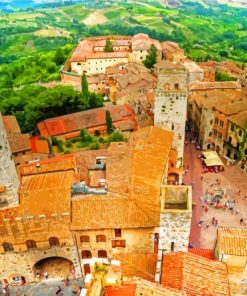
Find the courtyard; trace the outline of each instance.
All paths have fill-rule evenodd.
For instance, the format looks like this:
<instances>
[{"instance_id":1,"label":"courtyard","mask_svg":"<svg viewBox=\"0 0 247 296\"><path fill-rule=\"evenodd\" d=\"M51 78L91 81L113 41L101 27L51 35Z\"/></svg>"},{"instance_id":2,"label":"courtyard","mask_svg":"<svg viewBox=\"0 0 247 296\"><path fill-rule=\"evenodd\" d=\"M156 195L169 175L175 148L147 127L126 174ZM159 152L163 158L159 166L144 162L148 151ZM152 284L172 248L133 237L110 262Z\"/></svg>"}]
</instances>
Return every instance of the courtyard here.
<instances>
[{"instance_id":1,"label":"courtyard","mask_svg":"<svg viewBox=\"0 0 247 296\"><path fill-rule=\"evenodd\" d=\"M187 172L184 176L184 183L188 185L192 185L193 203L196 205L193 210L190 238L190 243L196 248L213 249L214 247L216 237L217 227L212 224L213 218L217 220L217 226L236 227L246 228L245 219L247 224L247 198L244 197L247 196L247 174L243 172L238 166L233 166L227 167L225 160L221 158L225 165L225 171L216 173L202 173L203 169L201 160L198 156L203 152L195 149L195 144L189 143L185 146L184 166ZM226 195L230 200L234 201L234 206L233 211L225 208L214 208L214 206L203 203L201 197L207 192L211 192L220 187L226 190ZM240 223L240 219L244 219L242 223ZM203 221L200 226L199 223L200 221Z\"/></svg>"}]
</instances>

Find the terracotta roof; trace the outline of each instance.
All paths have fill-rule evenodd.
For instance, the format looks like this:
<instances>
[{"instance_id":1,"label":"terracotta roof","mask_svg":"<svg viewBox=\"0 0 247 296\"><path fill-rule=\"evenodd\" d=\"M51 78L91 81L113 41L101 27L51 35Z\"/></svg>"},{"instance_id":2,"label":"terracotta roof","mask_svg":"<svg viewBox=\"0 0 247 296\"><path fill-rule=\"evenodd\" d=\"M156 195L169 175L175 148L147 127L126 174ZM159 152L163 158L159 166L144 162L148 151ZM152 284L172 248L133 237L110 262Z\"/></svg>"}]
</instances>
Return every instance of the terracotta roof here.
<instances>
[{"instance_id":1,"label":"terracotta roof","mask_svg":"<svg viewBox=\"0 0 247 296\"><path fill-rule=\"evenodd\" d=\"M186 59L188 60L185 60L184 65L190 73L191 72L198 72L203 73L203 69L198 65L194 62L190 60Z\"/></svg>"},{"instance_id":2,"label":"terracotta roof","mask_svg":"<svg viewBox=\"0 0 247 296\"><path fill-rule=\"evenodd\" d=\"M148 127L132 133L128 144L116 144L110 147L110 151L107 157L106 168L106 181L109 186L107 195L87 195L75 197L72 203L72 225L73 229L91 229L110 228L151 227L159 225L160 215L160 186L172 141L172 133L156 127ZM98 219L93 221L90 217L98 212ZM83 216L80 215L83 211Z\"/></svg>"},{"instance_id":3,"label":"terracotta roof","mask_svg":"<svg viewBox=\"0 0 247 296\"><path fill-rule=\"evenodd\" d=\"M180 49L178 44L174 42L168 41L164 41L166 42L162 42L161 45L163 51L166 51L174 53L175 52L182 51L184 50Z\"/></svg>"},{"instance_id":4,"label":"terracotta roof","mask_svg":"<svg viewBox=\"0 0 247 296\"><path fill-rule=\"evenodd\" d=\"M31 144L32 152L37 153L44 153L48 154L50 153L49 148L48 141L46 140L40 140L39 137L35 136L32 136L30 140Z\"/></svg>"},{"instance_id":5,"label":"terracotta roof","mask_svg":"<svg viewBox=\"0 0 247 296\"><path fill-rule=\"evenodd\" d=\"M216 104L215 108L226 115L230 115L238 113L242 111L243 111L247 110L247 99L242 99L244 100L239 100L233 101L229 103L223 104Z\"/></svg>"},{"instance_id":6,"label":"terracotta roof","mask_svg":"<svg viewBox=\"0 0 247 296\"><path fill-rule=\"evenodd\" d=\"M189 253L180 252L178 253L163 254L162 277L161 282L164 286L178 289L184 291L186 291L188 296L230 296L230 293L228 280L227 269L225 263L209 260L193 254Z\"/></svg>"},{"instance_id":7,"label":"terracotta roof","mask_svg":"<svg viewBox=\"0 0 247 296\"><path fill-rule=\"evenodd\" d=\"M19 168L20 173L22 176L29 175L45 173L50 172L71 170L76 171L76 165L75 156L72 154L66 154L68 155L64 155L56 157L38 161L33 162L28 164L20 165Z\"/></svg>"},{"instance_id":8,"label":"terracotta roof","mask_svg":"<svg viewBox=\"0 0 247 296\"><path fill-rule=\"evenodd\" d=\"M240 83L235 81L219 82L204 82L194 81L196 82L191 82L189 85L189 89L192 91L204 90L219 89L241 89L241 87Z\"/></svg>"},{"instance_id":9,"label":"terracotta roof","mask_svg":"<svg viewBox=\"0 0 247 296\"><path fill-rule=\"evenodd\" d=\"M15 116L7 115L9 116L5 116L1 117L3 118L4 125L6 129L7 132L10 133L15 133L19 134L21 133L20 128Z\"/></svg>"},{"instance_id":10,"label":"terracotta roof","mask_svg":"<svg viewBox=\"0 0 247 296\"><path fill-rule=\"evenodd\" d=\"M217 233L217 245L219 253L219 254L232 255L243 256L247 256L247 229L221 227L220 227L219 226Z\"/></svg>"},{"instance_id":11,"label":"terracotta roof","mask_svg":"<svg viewBox=\"0 0 247 296\"><path fill-rule=\"evenodd\" d=\"M72 201L72 224L71 228L74 230L87 229L129 228L148 227L154 226L157 224L155 220L142 209L136 201L127 197L115 195L117 194L108 193L105 195L86 195L80 196L76 199ZM97 212L97 219L92 219L92 218Z\"/></svg>"},{"instance_id":12,"label":"terracotta roof","mask_svg":"<svg viewBox=\"0 0 247 296\"><path fill-rule=\"evenodd\" d=\"M188 252L205 258L212 260L214 259L213 256L213 250L209 249L200 249L194 248L190 248L189 247Z\"/></svg>"},{"instance_id":13,"label":"terracotta roof","mask_svg":"<svg viewBox=\"0 0 247 296\"><path fill-rule=\"evenodd\" d=\"M101 126L102 125L106 126L106 121L105 114L106 110L109 110L111 114L113 124L126 118L131 118L135 123L134 113L131 107L127 105L120 106L110 106L93 109L70 114L47 119L38 123L38 128L42 136L53 136L68 133L74 132L79 130L84 129Z\"/></svg>"},{"instance_id":14,"label":"terracotta roof","mask_svg":"<svg viewBox=\"0 0 247 296\"><path fill-rule=\"evenodd\" d=\"M154 281L155 276L157 259L157 255L156 254L142 253L122 253L118 254L115 254L113 258L121 261L121 271L123 276L132 277L139 277L150 281Z\"/></svg>"},{"instance_id":15,"label":"terracotta roof","mask_svg":"<svg viewBox=\"0 0 247 296\"><path fill-rule=\"evenodd\" d=\"M138 34L134 35L132 39L132 50L136 50L149 49L152 44L160 51L162 50L160 42L156 40L151 38L148 35L141 33Z\"/></svg>"},{"instance_id":16,"label":"terracotta roof","mask_svg":"<svg viewBox=\"0 0 247 296\"><path fill-rule=\"evenodd\" d=\"M9 132L8 137L10 148L12 153L22 152L26 151L31 150L31 146L29 134L18 134L10 133Z\"/></svg>"},{"instance_id":17,"label":"terracotta roof","mask_svg":"<svg viewBox=\"0 0 247 296\"><path fill-rule=\"evenodd\" d=\"M160 61L154 65L154 68L159 69L159 68L168 69L184 69L185 71L185 66L181 63L173 61L175 62L173 62L166 60L162 60Z\"/></svg>"},{"instance_id":18,"label":"terracotta roof","mask_svg":"<svg viewBox=\"0 0 247 296\"><path fill-rule=\"evenodd\" d=\"M57 172L35 175L25 176L22 178L22 182L20 190L20 200L21 204L17 211L23 215L30 216L44 214L48 216L53 213L60 214L66 213L70 213L70 192L74 177L74 173L71 169L71 171L67 171Z\"/></svg>"},{"instance_id":19,"label":"terracotta roof","mask_svg":"<svg viewBox=\"0 0 247 296\"><path fill-rule=\"evenodd\" d=\"M135 296L136 294L136 284L122 284L124 285L113 287L107 287L105 296Z\"/></svg>"},{"instance_id":20,"label":"terracotta roof","mask_svg":"<svg viewBox=\"0 0 247 296\"><path fill-rule=\"evenodd\" d=\"M229 117L229 121L230 121L237 125L243 129L247 128L246 127L247 121L247 111L242 111L244 112L241 112L235 115L233 115Z\"/></svg>"}]
</instances>

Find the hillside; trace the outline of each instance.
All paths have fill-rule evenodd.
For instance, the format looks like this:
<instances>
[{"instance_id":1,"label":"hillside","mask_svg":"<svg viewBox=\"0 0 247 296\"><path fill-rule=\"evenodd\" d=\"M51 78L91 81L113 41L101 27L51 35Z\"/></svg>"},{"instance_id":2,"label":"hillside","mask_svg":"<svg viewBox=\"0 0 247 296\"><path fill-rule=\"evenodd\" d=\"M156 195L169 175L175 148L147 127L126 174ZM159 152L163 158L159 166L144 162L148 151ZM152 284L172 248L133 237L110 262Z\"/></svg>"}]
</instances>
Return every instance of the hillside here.
<instances>
[{"instance_id":1,"label":"hillside","mask_svg":"<svg viewBox=\"0 0 247 296\"><path fill-rule=\"evenodd\" d=\"M99 1L93 0L71 5L64 5L60 4L55 7L51 6L13 13L0 12L0 69L6 73L5 81L11 79L14 86L41 81L48 81L60 78L58 74L61 61L54 62L54 56L57 48L63 48L63 61L70 51L76 44L80 37L113 34L122 34L131 35L141 32L148 33L151 37L161 40L171 40L179 43L186 52L187 56L195 60L205 60L209 58L220 60L224 57L235 60L240 63L247 62L247 10L223 5L213 5L216 0L199 0L195 1L179 0L171 0L184 4L175 8L166 6L165 0L111 1ZM4 78L0 78L0 87L1 82Z\"/></svg>"}]
</instances>

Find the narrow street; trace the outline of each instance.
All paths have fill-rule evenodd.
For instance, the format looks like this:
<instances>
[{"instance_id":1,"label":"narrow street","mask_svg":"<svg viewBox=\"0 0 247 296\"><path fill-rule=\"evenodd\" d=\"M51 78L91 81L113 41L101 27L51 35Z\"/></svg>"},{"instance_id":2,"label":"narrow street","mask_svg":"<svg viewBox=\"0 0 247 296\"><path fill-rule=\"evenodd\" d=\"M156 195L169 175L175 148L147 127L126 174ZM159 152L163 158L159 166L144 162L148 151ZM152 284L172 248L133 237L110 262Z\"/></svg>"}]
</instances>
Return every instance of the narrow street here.
<instances>
[{"instance_id":1,"label":"narrow street","mask_svg":"<svg viewBox=\"0 0 247 296\"><path fill-rule=\"evenodd\" d=\"M202 215L202 201L201 203L202 187L201 177L202 167L201 162L198 157L201 153L201 151L197 151L194 144L189 143L184 146L184 165L188 172L184 176L183 182L187 185L192 185L192 200L195 205L192 211L192 217L190 237L190 243L192 243L194 248L200 248L200 242L201 230L198 226L198 223Z\"/></svg>"}]
</instances>

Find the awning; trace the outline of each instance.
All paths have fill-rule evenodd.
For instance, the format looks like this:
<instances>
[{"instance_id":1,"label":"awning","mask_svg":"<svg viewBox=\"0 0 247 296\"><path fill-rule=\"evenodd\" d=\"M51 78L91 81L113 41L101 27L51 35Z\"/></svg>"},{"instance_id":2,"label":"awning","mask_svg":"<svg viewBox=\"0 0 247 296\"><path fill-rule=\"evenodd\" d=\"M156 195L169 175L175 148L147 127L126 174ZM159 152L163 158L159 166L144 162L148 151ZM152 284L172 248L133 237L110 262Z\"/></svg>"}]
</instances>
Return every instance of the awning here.
<instances>
[{"instance_id":1,"label":"awning","mask_svg":"<svg viewBox=\"0 0 247 296\"><path fill-rule=\"evenodd\" d=\"M205 158L204 160L205 164L209 167L210 166L224 166L224 165L220 158L219 157L217 152L215 151L206 151L202 153Z\"/></svg>"}]
</instances>

